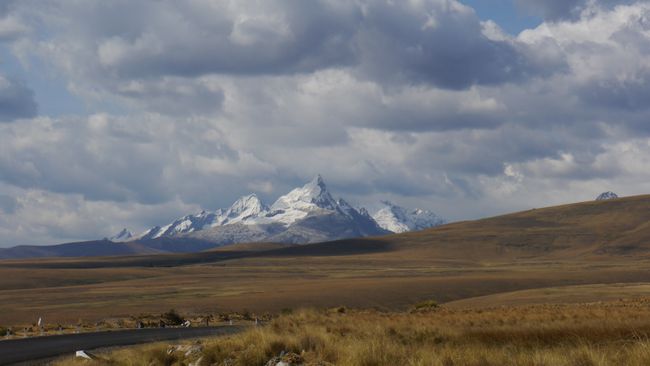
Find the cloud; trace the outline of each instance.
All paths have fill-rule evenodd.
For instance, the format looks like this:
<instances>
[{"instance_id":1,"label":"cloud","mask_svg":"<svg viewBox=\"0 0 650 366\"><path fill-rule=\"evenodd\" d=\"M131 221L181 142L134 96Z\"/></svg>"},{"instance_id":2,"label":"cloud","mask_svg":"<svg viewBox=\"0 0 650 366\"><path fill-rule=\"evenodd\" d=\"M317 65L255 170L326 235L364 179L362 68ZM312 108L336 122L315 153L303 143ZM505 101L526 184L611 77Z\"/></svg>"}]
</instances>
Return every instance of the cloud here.
<instances>
[{"instance_id":1,"label":"cloud","mask_svg":"<svg viewBox=\"0 0 650 366\"><path fill-rule=\"evenodd\" d=\"M4 17L0 17L0 42L5 41L11 41L16 39L27 33L30 29L17 18L13 16L6 16Z\"/></svg>"},{"instance_id":2,"label":"cloud","mask_svg":"<svg viewBox=\"0 0 650 366\"><path fill-rule=\"evenodd\" d=\"M552 21L567 20L574 20L579 19L584 12L592 10L596 7L610 8L620 4L631 4L637 2L633 0L514 0L518 5L527 10L540 15L547 19Z\"/></svg>"},{"instance_id":3,"label":"cloud","mask_svg":"<svg viewBox=\"0 0 650 366\"><path fill-rule=\"evenodd\" d=\"M463 219L596 197L599 192L610 189L622 194L641 193L649 189L646 171L650 132L648 128L650 84L650 6L643 1L614 7L611 2L525 2L549 13L544 24L513 37L504 33L495 22L481 21L472 9L453 0L383 1L235 1L127 1L83 2L68 0L46 0L42 2L14 2L9 13L35 30L12 42L11 50L29 65L31 61L65 81L66 86L89 104L76 115L36 117L35 102L21 113L13 112L0 127L0 197L11 197L2 204L1 245L32 242L39 243L108 236L126 226L136 231L203 208L213 209L231 204L239 195L257 191L267 202L321 172L334 192L358 204L370 204L381 198L434 210L451 219ZM34 99L28 88L7 75L5 89L27 101Z\"/></svg>"},{"instance_id":4,"label":"cloud","mask_svg":"<svg viewBox=\"0 0 650 366\"><path fill-rule=\"evenodd\" d=\"M7 211L6 216L0 209L0 238L0 245L7 246L30 244L42 245L73 241L94 240L113 235L118 232L126 225L137 231L154 224L175 218L178 212L195 212L199 207L185 204L177 200L155 205L145 205L129 202L88 201L78 194L64 194L45 191L10 188L0 183L0 190L10 190L15 203L13 211Z\"/></svg>"},{"instance_id":5,"label":"cloud","mask_svg":"<svg viewBox=\"0 0 650 366\"><path fill-rule=\"evenodd\" d=\"M244 188L234 183L239 179L263 179L274 167L247 152L234 150L220 129L208 120L190 117L182 121L157 115L142 115L130 117L117 117L98 113L87 118L65 118L55 119L44 117L1 126L0 131L4 143L0 144L0 181L24 189L36 189L65 194L77 194L92 201L136 202L144 204L160 204L180 197L186 202L201 203L207 207L228 202L236 195L245 193Z\"/></svg>"},{"instance_id":6,"label":"cloud","mask_svg":"<svg viewBox=\"0 0 650 366\"><path fill-rule=\"evenodd\" d=\"M0 42L12 41L25 35L31 30L20 17L13 12L15 1L13 0L5 0L0 3Z\"/></svg>"},{"instance_id":7,"label":"cloud","mask_svg":"<svg viewBox=\"0 0 650 366\"><path fill-rule=\"evenodd\" d=\"M149 81L135 80L124 82L116 86L116 97L135 107L170 115L203 115L217 112L221 109L224 98L223 92L220 86L211 82L205 78L190 81L182 78L166 77Z\"/></svg>"},{"instance_id":8,"label":"cloud","mask_svg":"<svg viewBox=\"0 0 650 366\"><path fill-rule=\"evenodd\" d=\"M6 214L11 214L15 213L16 209L17 209L18 205L16 198L12 196L6 195L0 195L0 211L4 212Z\"/></svg>"},{"instance_id":9,"label":"cloud","mask_svg":"<svg viewBox=\"0 0 650 366\"><path fill-rule=\"evenodd\" d=\"M160 1L154 2L118 0L98 3L61 0L48 0L43 7L28 10L51 30L43 40L24 43L21 51L51 60L61 70L65 70L79 96L101 99L108 97L131 98L141 102L151 111L162 112L161 101L172 110L194 111L199 102L188 103L181 97L175 102L169 100L178 85L183 85L183 96L200 94L206 91L201 83L207 77L217 75L232 77L289 76L346 68L359 78L370 80L389 88L406 85L422 85L462 91L476 85L495 85L551 75L563 71L563 59L539 58L535 49L514 39L498 38L486 35L484 26L472 9L454 0L432 0L397 3L388 0L356 1L318 1L307 3L299 1L275 0L262 3L249 1L226 1L213 3L184 1ZM160 96L161 78L166 84L173 83L169 96ZM215 103L201 103L199 110Z\"/></svg>"},{"instance_id":10,"label":"cloud","mask_svg":"<svg viewBox=\"0 0 650 366\"><path fill-rule=\"evenodd\" d=\"M194 77L209 74L281 74L313 71L321 68L349 64L353 58L349 39L360 16L358 7L346 2L318 1L309 3L278 0L261 3L248 1L201 2L181 1L162 1L154 2L117 0L109 3L89 3L63 0L50 2L53 6L45 7L41 16L44 21L50 21L53 9L57 16L67 20L51 43L71 41L89 46L87 50L75 50L84 53L85 62L92 61L87 69L107 72L118 78L143 78L159 76ZM70 55L69 60L78 55Z\"/></svg>"},{"instance_id":11,"label":"cloud","mask_svg":"<svg viewBox=\"0 0 650 366\"><path fill-rule=\"evenodd\" d=\"M0 122L10 122L17 119L34 117L37 113L37 104L34 98L34 92L22 82L8 78L0 74Z\"/></svg>"},{"instance_id":12,"label":"cloud","mask_svg":"<svg viewBox=\"0 0 650 366\"><path fill-rule=\"evenodd\" d=\"M360 60L359 73L378 81L414 84L428 84L447 89L465 89L475 85L492 85L526 80L531 78L549 75L561 70L562 60L554 60L547 64L538 64L532 56L532 50L512 39L496 39L485 34L483 26L473 10L454 1L413 1L404 3L376 1L368 3L364 13L364 23L356 37L359 49L358 56Z\"/></svg>"}]
</instances>

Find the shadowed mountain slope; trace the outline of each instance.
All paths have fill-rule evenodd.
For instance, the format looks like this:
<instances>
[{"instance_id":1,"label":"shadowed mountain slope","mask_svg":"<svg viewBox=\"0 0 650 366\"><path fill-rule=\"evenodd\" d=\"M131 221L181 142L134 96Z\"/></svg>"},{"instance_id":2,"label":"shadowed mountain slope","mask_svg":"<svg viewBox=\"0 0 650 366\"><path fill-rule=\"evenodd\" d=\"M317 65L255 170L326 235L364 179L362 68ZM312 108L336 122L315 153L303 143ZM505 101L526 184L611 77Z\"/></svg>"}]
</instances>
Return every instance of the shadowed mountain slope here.
<instances>
[{"instance_id":1,"label":"shadowed mountain slope","mask_svg":"<svg viewBox=\"0 0 650 366\"><path fill-rule=\"evenodd\" d=\"M596 259L614 256L620 259L627 257L650 257L650 195L601 201L588 202L531 210L485 219L455 223L421 231L371 238L350 239L306 245L301 247L271 244L248 244L257 250L241 250L241 245L223 247L218 250L188 254L155 254L170 252L170 247L178 249L178 242L167 239L120 244L103 241L90 244L92 248L103 245L126 251L149 250L146 256L128 258L129 252L113 253L127 257L107 259L107 265L122 266L170 266L221 261L235 258L274 257L334 256L372 254L381 256L390 261L408 258L424 261L433 260L476 261L480 262L534 259ZM197 250L210 248L210 241L189 241L185 245ZM69 245L42 248L47 250L68 248ZM97 265L104 260L98 258L91 261ZM97 249L95 256L107 255ZM67 256L65 252L59 250L57 256ZM41 247L29 248L34 252Z\"/></svg>"},{"instance_id":2,"label":"shadowed mountain slope","mask_svg":"<svg viewBox=\"0 0 650 366\"><path fill-rule=\"evenodd\" d=\"M151 254L163 253L161 251L135 242L123 243L115 243L105 239L103 240L69 243L47 246L18 246L4 249L0 249L0 259L14 259L27 258L50 257L92 257L103 256L126 255Z\"/></svg>"}]
</instances>

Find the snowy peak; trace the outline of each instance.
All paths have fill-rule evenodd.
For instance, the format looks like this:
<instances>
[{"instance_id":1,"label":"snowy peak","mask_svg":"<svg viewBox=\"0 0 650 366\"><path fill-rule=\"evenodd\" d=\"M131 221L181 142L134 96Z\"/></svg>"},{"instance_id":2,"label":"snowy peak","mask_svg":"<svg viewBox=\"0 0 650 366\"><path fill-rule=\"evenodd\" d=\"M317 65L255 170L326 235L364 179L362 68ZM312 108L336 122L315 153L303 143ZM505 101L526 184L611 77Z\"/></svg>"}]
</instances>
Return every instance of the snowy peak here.
<instances>
[{"instance_id":1,"label":"snowy peak","mask_svg":"<svg viewBox=\"0 0 650 366\"><path fill-rule=\"evenodd\" d=\"M409 231L409 221L410 221L406 212L402 207L395 205L387 201L381 201L383 207L375 212L372 216L381 228L396 233L400 233Z\"/></svg>"},{"instance_id":2,"label":"snowy peak","mask_svg":"<svg viewBox=\"0 0 650 366\"><path fill-rule=\"evenodd\" d=\"M616 193L609 191L602 193L596 198L596 201L600 201L614 199L619 198L619 197Z\"/></svg>"},{"instance_id":3,"label":"snowy peak","mask_svg":"<svg viewBox=\"0 0 650 366\"><path fill-rule=\"evenodd\" d=\"M113 242L123 242L127 241L132 238L133 238L133 235L128 229L124 228L124 229L115 235L111 237L107 238L109 240Z\"/></svg>"},{"instance_id":4,"label":"snowy peak","mask_svg":"<svg viewBox=\"0 0 650 366\"><path fill-rule=\"evenodd\" d=\"M273 204L272 209L298 208L308 206L315 206L320 208L334 210L337 206L336 202L328 191L325 183L321 176L319 174L302 187L294 189L286 195L282 196Z\"/></svg>"},{"instance_id":5,"label":"snowy peak","mask_svg":"<svg viewBox=\"0 0 650 366\"><path fill-rule=\"evenodd\" d=\"M409 211L388 201L382 201L382 208L376 211L372 216L379 226L384 229L396 233L402 233L408 231L425 229L431 227L438 226L444 223L442 219L432 212L420 209Z\"/></svg>"},{"instance_id":6,"label":"snowy peak","mask_svg":"<svg viewBox=\"0 0 650 366\"><path fill-rule=\"evenodd\" d=\"M252 194L239 198L227 209L210 212L202 211L196 214L184 216L165 226L157 226L147 231L137 238L144 240L182 236L218 238L224 242L272 240L300 243L385 234L392 232L398 233L413 230L418 230L442 224L443 220L431 212L423 210L408 211L389 202L383 202L383 207L372 216L364 208L355 208L343 199L335 200L329 191L322 177L318 175L306 184L280 197L269 207L263 204L256 194Z\"/></svg>"},{"instance_id":7,"label":"snowy peak","mask_svg":"<svg viewBox=\"0 0 650 366\"><path fill-rule=\"evenodd\" d=\"M288 225L296 221L305 217L311 213L325 210L336 211L338 207L337 203L328 191L325 183L321 176L317 175L310 182L299 188L293 190L287 194L277 199L275 203L271 206L270 211L267 217L272 217L274 221Z\"/></svg>"},{"instance_id":8,"label":"snowy peak","mask_svg":"<svg viewBox=\"0 0 650 366\"><path fill-rule=\"evenodd\" d=\"M240 198L226 211L220 223L221 225L237 223L257 218L268 211L268 207L266 207L254 193Z\"/></svg>"},{"instance_id":9,"label":"snowy peak","mask_svg":"<svg viewBox=\"0 0 650 366\"><path fill-rule=\"evenodd\" d=\"M202 211L196 214L184 216L167 225L162 227L156 226L140 235L138 239L155 239L164 236L174 236L180 234L194 232L218 224L222 215L222 210L218 210L213 212Z\"/></svg>"}]
</instances>

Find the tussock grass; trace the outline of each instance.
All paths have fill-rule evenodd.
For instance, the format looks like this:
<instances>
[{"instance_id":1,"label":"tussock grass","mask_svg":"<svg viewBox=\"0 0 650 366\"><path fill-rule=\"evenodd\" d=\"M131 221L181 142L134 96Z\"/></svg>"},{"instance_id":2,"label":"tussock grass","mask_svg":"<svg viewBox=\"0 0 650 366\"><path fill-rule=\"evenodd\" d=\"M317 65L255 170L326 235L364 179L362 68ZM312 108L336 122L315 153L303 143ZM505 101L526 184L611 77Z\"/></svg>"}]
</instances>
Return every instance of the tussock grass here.
<instances>
[{"instance_id":1,"label":"tussock grass","mask_svg":"<svg viewBox=\"0 0 650 366\"><path fill-rule=\"evenodd\" d=\"M201 345L201 351L189 356L176 352L168 353L166 343L119 350L105 355L106 360L96 363L110 365L187 365L193 362L198 365L236 365L245 366L264 365L271 359L281 354L299 355L303 365L381 366L386 365L439 366L536 365L596 366L605 365L650 365L650 304L646 301L620 301L606 304L550 305L499 308L484 310L451 310L440 307L428 312L389 313L367 310L297 310L274 319L265 326L251 329L238 335L204 340ZM59 364L84 363L68 359Z\"/></svg>"}]
</instances>

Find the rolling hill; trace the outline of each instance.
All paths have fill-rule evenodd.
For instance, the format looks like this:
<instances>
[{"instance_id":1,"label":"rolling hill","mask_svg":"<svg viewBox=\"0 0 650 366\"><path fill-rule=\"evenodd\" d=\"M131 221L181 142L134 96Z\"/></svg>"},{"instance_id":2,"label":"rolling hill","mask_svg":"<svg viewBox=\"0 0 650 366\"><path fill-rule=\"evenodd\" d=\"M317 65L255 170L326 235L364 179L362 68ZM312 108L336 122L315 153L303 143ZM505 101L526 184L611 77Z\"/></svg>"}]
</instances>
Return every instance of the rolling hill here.
<instances>
[{"instance_id":1,"label":"rolling hill","mask_svg":"<svg viewBox=\"0 0 650 366\"><path fill-rule=\"evenodd\" d=\"M31 320L43 316L60 321L77 321L81 312L87 320L165 310L170 308L195 313L220 310L278 311L283 308L340 306L373 307L384 309L404 309L416 302L430 299L445 302L488 296L475 301L483 306L504 301L515 303L537 300L545 294L544 288L552 289L553 301L561 302L575 298L565 287L581 288L580 299L597 301L604 296L631 296L644 293L650 280L650 242L650 195L536 209L479 220L455 223L420 231L371 238L351 239L305 245L241 244L212 249L198 253L129 255L107 257L26 259L0 261L0 323ZM506 298L488 295L510 293ZM621 284L638 284L633 287L622 287Z\"/></svg>"},{"instance_id":2,"label":"rolling hill","mask_svg":"<svg viewBox=\"0 0 650 366\"><path fill-rule=\"evenodd\" d=\"M425 252L440 258L456 259L461 258L476 260L502 260L533 258L563 259L574 258L605 258L611 255L620 256L647 257L650 253L650 194L616 199L578 203L526 211L495 217L473 221L455 223L421 231L388 236L378 239L391 244L394 249Z\"/></svg>"},{"instance_id":3,"label":"rolling hill","mask_svg":"<svg viewBox=\"0 0 650 366\"><path fill-rule=\"evenodd\" d=\"M495 260L499 261L519 259L544 258L593 258L612 256L648 256L650 252L650 194L631 197L594 201L536 209L473 221L458 222L418 231L368 238L347 239L306 245L302 249L289 245L247 244L252 247L265 249L248 251L248 256L284 256L288 253L306 255L342 255L367 252L404 252L410 255L426 255L436 259ZM31 246L18 247L0 250L0 258L57 257L69 257L76 253L80 256L133 255L146 255L180 253L207 251L221 247L207 239L191 238L163 238L120 243L97 241L65 244L45 247ZM212 255L198 253L192 256L180 255L185 258L198 258ZM221 251L227 252L236 246L223 246Z\"/></svg>"}]
</instances>

